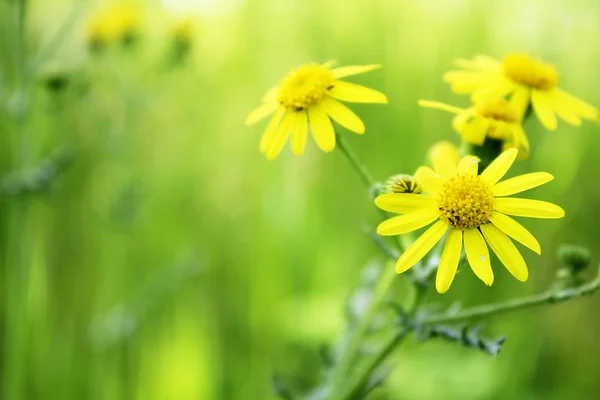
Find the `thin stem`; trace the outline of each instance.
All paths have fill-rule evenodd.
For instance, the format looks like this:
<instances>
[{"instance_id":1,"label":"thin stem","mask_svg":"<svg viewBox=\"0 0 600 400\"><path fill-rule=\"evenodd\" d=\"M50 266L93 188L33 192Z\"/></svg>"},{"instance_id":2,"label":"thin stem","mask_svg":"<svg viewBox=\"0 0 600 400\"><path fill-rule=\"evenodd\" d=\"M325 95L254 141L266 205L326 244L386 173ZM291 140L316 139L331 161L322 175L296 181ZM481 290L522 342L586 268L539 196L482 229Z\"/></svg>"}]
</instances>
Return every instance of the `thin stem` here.
<instances>
[{"instance_id":1,"label":"thin stem","mask_svg":"<svg viewBox=\"0 0 600 400\"><path fill-rule=\"evenodd\" d=\"M338 399L343 400L348 400L356 398L357 396L364 388L372 374L385 360L402 341L411 329L412 328L406 327L399 332L395 334L384 344L376 355L361 373L358 379L353 379L347 391Z\"/></svg>"},{"instance_id":2,"label":"thin stem","mask_svg":"<svg viewBox=\"0 0 600 400\"><path fill-rule=\"evenodd\" d=\"M421 321L422 324L435 324L460 322L466 320L486 317L527 308L548 303L553 303L565 301L573 298L591 294L600 289L600 270L599 275L592 281L575 288L569 288L558 291L548 291L534 295L522 298L509 300L504 302L495 303L469 308L453 315L441 315L429 317Z\"/></svg>"},{"instance_id":3,"label":"thin stem","mask_svg":"<svg viewBox=\"0 0 600 400\"><path fill-rule=\"evenodd\" d=\"M360 162L356 155L347 143L344 138L340 134L336 132L337 145L349 161L355 170L359 175L369 191L373 187L375 182L370 173L367 169L362 162Z\"/></svg>"}]
</instances>

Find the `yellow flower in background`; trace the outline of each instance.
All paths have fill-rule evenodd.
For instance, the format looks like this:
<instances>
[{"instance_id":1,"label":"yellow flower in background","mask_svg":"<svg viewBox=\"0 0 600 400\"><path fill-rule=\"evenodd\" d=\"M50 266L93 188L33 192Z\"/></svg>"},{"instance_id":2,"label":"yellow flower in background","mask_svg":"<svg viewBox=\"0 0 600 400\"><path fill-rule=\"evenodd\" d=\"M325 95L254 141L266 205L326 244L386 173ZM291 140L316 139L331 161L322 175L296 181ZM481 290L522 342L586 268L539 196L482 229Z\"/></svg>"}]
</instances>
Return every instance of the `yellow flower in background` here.
<instances>
[{"instance_id":1,"label":"yellow flower in background","mask_svg":"<svg viewBox=\"0 0 600 400\"><path fill-rule=\"evenodd\" d=\"M519 150L518 159L528 158L529 152L529 143L520 121L510 104L501 98L478 101L474 106L464 109L438 102L421 100L417 103L422 107L440 109L457 115L452 120L453 129L460 134L463 141L480 146L484 143L486 138L490 138L503 141L505 150L509 148L515 148Z\"/></svg>"},{"instance_id":2,"label":"yellow flower in background","mask_svg":"<svg viewBox=\"0 0 600 400\"><path fill-rule=\"evenodd\" d=\"M365 131L365 126L361 119L341 102L368 103L387 103L387 97L381 92L363 86L339 80L342 78L367 72L377 69L381 65L347 66L332 69L332 62L322 64L303 65L289 73L281 82L264 96L261 105L249 114L245 122L249 126L274 113L263 134L260 144L260 150L270 160L274 159L280 152L291 134L291 147L294 154L301 155L304 151L309 127L319 148L327 153L333 151L336 143L335 133L331 119L351 131L362 135Z\"/></svg>"},{"instance_id":3,"label":"yellow flower in background","mask_svg":"<svg viewBox=\"0 0 600 400\"><path fill-rule=\"evenodd\" d=\"M132 4L126 3L118 3L110 6L95 16L91 21L88 27L87 41L91 45L101 45L113 42L126 42L133 39L138 32L141 24L142 16L140 8Z\"/></svg>"},{"instance_id":4,"label":"yellow flower in background","mask_svg":"<svg viewBox=\"0 0 600 400\"><path fill-rule=\"evenodd\" d=\"M509 236L537 253L541 253L540 245L530 232L508 215L535 218L560 218L564 216L563 209L551 203L527 199L506 197L547 183L553 179L552 175L544 172L529 173L499 182L517 157L518 149L509 149L498 156L482 173L478 175L478 158L466 155L457 163L450 157L442 155L433 160L435 171L427 167L420 167L418 180L425 194L401 193L384 194L375 199L375 204L385 211L402 214L387 220L380 224L377 229L378 234L386 236L405 234L437 222L423 233L400 257L396 265L396 273L405 272L417 263L448 233L436 276L436 288L439 293L444 293L449 289L457 270L463 245L470 265L476 276L489 286L494 280L487 243L512 275L520 281L528 280L528 270L525 262Z\"/></svg>"},{"instance_id":5,"label":"yellow flower in background","mask_svg":"<svg viewBox=\"0 0 600 400\"><path fill-rule=\"evenodd\" d=\"M575 126L581 125L581 119L597 120L599 116L597 108L577 98L557 87L559 75L554 65L544 63L525 54L512 53L505 56L501 63L489 57L481 55L475 57L471 60L461 59L456 60L455 64L464 70L451 71L444 74L444 80L451 84L453 91L460 94L472 93L472 98L475 103L485 99L510 96L510 103L521 120L531 104L541 123L548 129L552 131L557 128L557 115L565 121Z\"/></svg>"}]
</instances>

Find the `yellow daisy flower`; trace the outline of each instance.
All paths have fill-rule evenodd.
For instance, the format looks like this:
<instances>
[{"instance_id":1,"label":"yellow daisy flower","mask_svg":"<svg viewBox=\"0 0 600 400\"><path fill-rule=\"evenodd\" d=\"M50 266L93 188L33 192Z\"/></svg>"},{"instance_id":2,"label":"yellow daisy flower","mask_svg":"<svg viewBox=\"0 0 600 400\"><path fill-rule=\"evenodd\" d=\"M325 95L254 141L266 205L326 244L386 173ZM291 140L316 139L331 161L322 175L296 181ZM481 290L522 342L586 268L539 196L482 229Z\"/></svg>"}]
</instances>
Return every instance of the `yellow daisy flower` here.
<instances>
[{"instance_id":1,"label":"yellow daisy flower","mask_svg":"<svg viewBox=\"0 0 600 400\"><path fill-rule=\"evenodd\" d=\"M387 97L381 92L359 85L342 81L338 79L378 69L381 65L347 66L331 69L333 62L322 64L303 65L291 72L263 97L262 104L248 115L245 124L251 125L274 113L263 134L260 144L260 149L270 161L280 153L291 133L291 147L294 154L301 155L305 147L309 127L319 148L327 153L334 150L336 141L334 129L330 118L347 129L362 135L366 129L360 118L339 101L362 103L387 103Z\"/></svg>"},{"instance_id":2,"label":"yellow daisy flower","mask_svg":"<svg viewBox=\"0 0 600 400\"><path fill-rule=\"evenodd\" d=\"M134 38L141 24L141 10L134 5L126 3L118 3L110 6L93 18L88 27L87 39L89 44L95 46L118 41L126 42Z\"/></svg>"},{"instance_id":3,"label":"yellow daisy flower","mask_svg":"<svg viewBox=\"0 0 600 400\"><path fill-rule=\"evenodd\" d=\"M445 104L440 102L421 100L417 103L423 107L439 109L456 114L452 122L453 129L460 134L463 141L480 146L489 138L504 141L504 149L515 148L519 150L518 159L526 159L529 154L529 143L520 121L512 107L504 98L481 100L472 107L464 109Z\"/></svg>"},{"instance_id":4,"label":"yellow daisy flower","mask_svg":"<svg viewBox=\"0 0 600 400\"><path fill-rule=\"evenodd\" d=\"M399 193L381 195L375 199L375 204L385 211L403 214L384 221L377 228L378 234L386 236L404 234L437 222L423 233L400 257L396 265L396 273L405 272L418 262L448 233L437 271L436 288L439 293L444 293L449 289L457 270L463 243L468 261L474 273L488 286L492 285L494 277L491 267L487 243L512 275L522 282L528 280L528 271L525 262L509 236L537 253L541 253L540 245L530 232L508 215L537 218L560 218L564 216L563 209L551 203L527 199L506 197L544 184L552 180L552 175L544 172L531 173L498 182L506 173L516 158L518 149L509 149L498 156L482 173L478 175L478 158L466 155L457 164L449 157L438 157L434 165L435 171L427 167L420 167L418 180L425 194Z\"/></svg>"},{"instance_id":5,"label":"yellow daisy flower","mask_svg":"<svg viewBox=\"0 0 600 400\"><path fill-rule=\"evenodd\" d=\"M459 59L454 63L463 70L451 71L444 74L444 80L451 84L453 91L460 94L472 93L473 100L477 102L483 99L510 96L510 102L521 120L531 103L540 122L548 129L552 131L557 128L557 115L562 119L575 126L581 125L581 119L597 120L599 116L597 108L577 98L557 87L559 75L554 65L544 63L525 54L512 53L505 56L501 63L489 57L481 55L471 60Z\"/></svg>"}]
</instances>

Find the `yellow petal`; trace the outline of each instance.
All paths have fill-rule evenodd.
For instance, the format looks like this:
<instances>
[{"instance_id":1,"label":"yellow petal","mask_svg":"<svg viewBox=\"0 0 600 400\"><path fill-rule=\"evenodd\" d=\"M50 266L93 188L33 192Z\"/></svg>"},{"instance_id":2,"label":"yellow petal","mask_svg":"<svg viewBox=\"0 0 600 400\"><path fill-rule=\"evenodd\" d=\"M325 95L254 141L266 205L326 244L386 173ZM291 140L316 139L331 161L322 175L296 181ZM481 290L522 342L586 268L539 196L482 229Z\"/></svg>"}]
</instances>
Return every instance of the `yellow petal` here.
<instances>
[{"instance_id":1,"label":"yellow petal","mask_svg":"<svg viewBox=\"0 0 600 400\"><path fill-rule=\"evenodd\" d=\"M279 89L279 86L275 86L268 91L267 92L263 97L261 101L264 103L267 103L276 102Z\"/></svg>"},{"instance_id":2,"label":"yellow petal","mask_svg":"<svg viewBox=\"0 0 600 400\"><path fill-rule=\"evenodd\" d=\"M530 147L529 142L525 133L521 125L519 123L515 124L512 124L512 139L505 143L505 147L504 150L506 150L513 147L518 149L519 151L517 159L526 159L529 155L530 151Z\"/></svg>"},{"instance_id":3,"label":"yellow petal","mask_svg":"<svg viewBox=\"0 0 600 400\"><path fill-rule=\"evenodd\" d=\"M428 225L440 217L437 209L433 208L391 218L381 223L377 228L377 234L384 236L399 235L414 231Z\"/></svg>"},{"instance_id":4,"label":"yellow petal","mask_svg":"<svg viewBox=\"0 0 600 400\"><path fill-rule=\"evenodd\" d=\"M430 152L430 158L435 172L439 175L445 180L455 175L457 171L457 162L454 158L453 155L446 152Z\"/></svg>"},{"instance_id":5,"label":"yellow petal","mask_svg":"<svg viewBox=\"0 0 600 400\"><path fill-rule=\"evenodd\" d=\"M281 122L274 133L273 138L266 152L266 156L268 160L273 160L280 153L286 142L289 136L290 131L294 125L296 118L296 113L292 112L286 113Z\"/></svg>"},{"instance_id":6,"label":"yellow petal","mask_svg":"<svg viewBox=\"0 0 600 400\"><path fill-rule=\"evenodd\" d=\"M464 231L464 243L466 255L471 268L477 277L490 287L493 284L494 278L490 263L489 252L484 239L479 231L475 228L471 228Z\"/></svg>"},{"instance_id":7,"label":"yellow petal","mask_svg":"<svg viewBox=\"0 0 600 400\"><path fill-rule=\"evenodd\" d=\"M497 183L506 173L510 168L515 160L519 150L513 148L507 150L502 153L493 161L490 164L480 175L481 179L488 183L489 185L493 185Z\"/></svg>"},{"instance_id":8,"label":"yellow petal","mask_svg":"<svg viewBox=\"0 0 600 400\"><path fill-rule=\"evenodd\" d=\"M450 83L454 92L460 94L465 94L470 93L480 87L488 81L489 81L490 77L489 73L483 73L479 71L450 71L444 74L443 79L445 82Z\"/></svg>"},{"instance_id":9,"label":"yellow petal","mask_svg":"<svg viewBox=\"0 0 600 400\"><path fill-rule=\"evenodd\" d=\"M251 125L265 118L271 114L276 111L279 106L280 105L274 102L272 103L263 104L252 111L248 116L245 122L246 125Z\"/></svg>"},{"instance_id":10,"label":"yellow petal","mask_svg":"<svg viewBox=\"0 0 600 400\"><path fill-rule=\"evenodd\" d=\"M376 198L375 201L376 206L385 211L396 213L406 214L425 209L436 208L436 200L434 197L420 194L408 193L391 193L381 195Z\"/></svg>"},{"instance_id":11,"label":"yellow petal","mask_svg":"<svg viewBox=\"0 0 600 400\"><path fill-rule=\"evenodd\" d=\"M401 256L397 262L396 267L396 273L400 274L409 269L422 259L437 243L444 235L448 228L448 224L443 221L439 221L433 225L418 238Z\"/></svg>"},{"instance_id":12,"label":"yellow petal","mask_svg":"<svg viewBox=\"0 0 600 400\"><path fill-rule=\"evenodd\" d=\"M335 134L332 124L326 112L321 106L317 104L308 108L308 114L311 131L316 142L320 149L326 152L330 152L334 150L336 141Z\"/></svg>"},{"instance_id":13,"label":"yellow petal","mask_svg":"<svg viewBox=\"0 0 600 400\"><path fill-rule=\"evenodd\" d=\"M443 103L435 101L422 100L418 100L418 105L425 108L430 108L437 109L445 111L452 113L458 114L464 111L465 110L457 107L456 107Z\"/></svg>"},{"instance_id":14,"label":"yellow petal","mask_svg":"<svg viewBox=\"0 0 600 400\"><path fill-rule=\"evenodd\" d=\"M443 182L440 176L434 172L430 167L420 166L416 171L414 175L418 182L423 188L424 192L433 195L437 194L441 189L443 185Z\"/></svg>"},{"instance_id":15,"label":"yellow petal","mask_svg":"<svg viewBox=\"0 0 600 400\"><path fill-rule=\"evenodd\" d=\"M529 106L530 96L531 91L527 88L519 85L517 85L514 92L510 98L509 103L517 115L520 121L522 120Z\"/></svg>"},{"instance_id":16,"label":"yellow petal","mask_svg":"<svg viewBox=\"0 0 600 400\"><path fill-rule=\"evenodd\" d=\"M561 95L559 91L556 88L551 91L552 100L556 112L559 117L567 122L572 125L576 126L580 126L582 122L581 118L577 114L574 109L573 105L568 99Z\"/></svg>"},{"instance_id":17,"label":"yellow petal","mask_svg":"<svg viewBox=\"0 0 600 400\"><path fill-rule=\"evenodd\" d=\"M339 79L345 77L364 73L369 72L373 70L381 68L382 64L373 64L369 65L365 65L357 66L355 65L351 66L347 66L336 68L331 71L335 79Z\"/></svg>"},{"instance_id":18,"label":"yellow petal","mask_svg":"<svg viewBox=\"0 0 600 400\"><path fill-rule=\"evenodd\" d=\"M540 121L548 130L553 131L557 128L557 121L553 106L551 97L546 91L538 90L533 89L532 92L532 102L533 108Z\"/></svg>"},{"instance_id":19,"label":"yellow petal","mask_svg":"<svg viewBox=\"0 0 600 400\"><path fill-rule=\"evenodd\" d=\"M297 155L301 155L304 151L305 146L307 138L307 132L308 126L307 115L306 111L299 111L296 116L296 120L292 131L291 146L293 153Z\"/></svg>"},{"instance_id":20,"label":"yellow petal","mask_svg":"<svg viewBox=\"0 0 600 400\"><path fill-rule=\"evenodd\" d=\"M502 98L514 91L515 86L513 82L502 75L498 74L497 76L490 80L484 85L476 90L472 94L472 99L475 103L489 99L493 99Z\"/></svg>"},{"instance_id":21,"label":"yellow petal","mask_svg":"<svg viewBox=\"0 0 600 400\"><path fill-rule=\"evenodd\" d=\"M285 112L285 107L280 106L275 113L269 122L261 138L260 145L260 152L266 152L271 142L279 124L281 119Z\"/></svg>"},{"instance_id":22,"label":"yellow petal","mask_svg":"<svg viewBox=\"0 0 600 400\"><path fill-rule=\"evenodd\" d=\"M360 103L380 103L387 104L388 101L386 96L382 93L378 91L359 85L341 81L334 81L334 87L329 92L330 96L342 101Z\"/></svg>"},{"instance_id":23,"label":"yellow petal","mask_svg":"<svg viewBox=\"0 0 600 400\"><path fill-rule=\"evenodd\" d=\"M554 204L548 202L536 200L516 198L496 198L494 202L494 209L499 212L511 215L534 218L552 219L564 217L564 210L560 207Z\"/></svg>"},{"instance_id":24,"label":"yellow petal","mask_svg":"<svg viewBox=\"0 0 600 400\"><path fill-rule=\"evenodd\" d=\"M338 101L330 97L326 97L321 101L321 105L330 117L340 125L356 133L362 134L365 132L365 128L364 124L356 114L347 107Z\"/></svg>"},{"instance_id":25,"label":"yellow petal","mask_svg":"<svg viewBox=\"0 0 600 400\"><path fill-rule=\"evenodd\" d=\"M478 164L480 160L478 157L468 155L461 158L457 169L458 173L466 173L472 175L477 175L478 171Z\"/></svg>"},{"instance_id":26,"label":"yellow petal","mask_svg":"<svg viewBox=\"0 0 600 400\"><path fill-rule=\"evenodd\" d=\"M496 184L491 188L495 196L507 196L525 191L542 185L554 179L554 178L551 174L544 172L536 172L522 175L506 180Z\"/></svg>"},{"instance_id":27,"label":"yellow petal","mask_svg":"<svg viewBox=\"0 0 600 400\"><path fill-rule=\"evenodd\" d=\"M569 104L576 114L586 119L591 119L593 120L598 119L599 114L597 108L582 100L577 98L563 90L556 87L554 95L559 97L561 101Z\"/></svg>"},{"instance_id":28,"label":"yellow petal","mask_svg":"<svg viewBox=\"0 0 600 400\"><path fill-rule=\"evenodd\" d=\"M452 122L455 128L461 136L464 141L477 145L483 145L491 122L488 119L472 113L464 113L467 117L463 122L457 118Z\"/></svg>"},{"instance_id":29,"label":"yellow petal","mask_svg":"<svg viewBox=\"0 0 600 400\"><path fill-rule=\"evenodd\" d=\"M533 235L529 231L516 221L510 217L501 213L494 211L489 218L490 222L494 224L499 229L514 239L538 254L541 254L541 248L539 243Z\"/></svg>"},{"instance_id":30,"label":"yellow petal","mask_svg":"<svg viewBox=\"0 0 600 400\"><path fill-rule=\"evenodd\" d=\"M450 229L448 233L437 271L436 278L436 290L440 293L445 293L449 288L455 276L460 258L462 246L462 231L457 229Z\"/></svg>"},{"instance_id":31,"label":"yellow petal","mask_svg":"<svg viewBox=\"0 0 600 400\"><path fill-rule=\"evenodd\" d=\"M480 226L480 228L487 242L499 259L514 277L524 283L528 278L528 270L525 261L518 250L508 236L492 224L485 224Z\"/></svg>"}]
</instances>

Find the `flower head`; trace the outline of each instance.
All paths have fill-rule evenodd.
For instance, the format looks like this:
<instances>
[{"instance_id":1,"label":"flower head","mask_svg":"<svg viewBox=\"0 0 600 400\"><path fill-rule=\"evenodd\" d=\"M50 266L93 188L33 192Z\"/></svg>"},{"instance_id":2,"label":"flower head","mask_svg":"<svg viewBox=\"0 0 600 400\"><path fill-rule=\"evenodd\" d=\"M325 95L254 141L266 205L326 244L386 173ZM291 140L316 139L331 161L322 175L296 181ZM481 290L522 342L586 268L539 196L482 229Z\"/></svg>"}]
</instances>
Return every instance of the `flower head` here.
<instances>
[{"instance_id":1,"label":"flower head","mask_svg":"<svg viewBox=\"0 0 600 400\"><path fill-rule=\"evenodd\" d=\"M501 63L489 57L481 55L471 60L457 59L455 64L463 70L449 71L444 76L444 80L452 85L453 92L464 94L470 92L475 103L492 97L492 99L510 96L510 103L520 120L531 105L541 123L549 130L555 130L557 126L557 116L574 126L581 126L581 119L597 120L600 115L597 108L571 95L557 86L559 75L554 65L544 63L525 54L513 53L505 56Z\"/></svg>"},{"instance_id":2,"label":"flower head","mask_svg":"<svg viewBox=\"0 0 600 400\"><path fill-rule=\"evenodd\" d=\"M474 273L488 286L493 283L494 277L491 267L487 243L512 275L522 282L528 279L528 271L525 262L509 236L537 253L541 253L540 245L530 232L508 215L537 218L562 218L565 212L554 204L535 200L506 197L544 184L552 180L552 175L544 172L530 173L499 182L516 159L518 149L509 149L496 158L482 173L478 175L478 158L466 155L457 163L450 157L439 156L434 162L435 171L427 167L419 167L419 181L423 188L424 194L393 193L381 195L375 199L376 206L386 211L402 214L385 221L378 226L377 231L380 235L397 235L411 232L437 221L418 238L400 257L396 265L397 273L405 272L417 263L447 234L436 278L436 290L442 294L449 289L457 270L463 243L468 261Z\"/></svg>"},{"instance_id":3,"label":"flower head","mask_svg":"<svg viewBox=\"0 0 600 400\"><path fill-rule=\"evenodd\" d=\"M338 80L341 78L366 72L379 68L381 65L349 66L332 68L332 63L303 65L291 72L263 97L263 104L250 113L245 121L247 125L253 124L274 113L264 132L260 144L260 150L270 159L274 159L280 152L291 134L291 145L293 153L300 156L304 150L309 126L316 143L322 151L329 152L335 148L335 133L330 118L347 129L359 134L365 133L365 126L358 116L339 101L362 103L387 103L387 97L382 93L366 87Z\"/></svg>"},{"instance_id":4,"label":"flower head","mask_svg":"<svg viewBox=\"0 0 600 400\"><path fill-rule=\"evenodd\" d=\"M419 100L419 106L430 108L436 108L456 114L452 122L453 128L460 134L463 141L480 146L484 144L486 137L504 142L504 149L515 148L519 150L518 158L523 159L529 156L529 143L520 120L510 104L502 98L481 100L470 108L464 109L438 102Z\"/></svg>"},{"instance_id":5,"label":"flower head","mask_svg":"<svg viewBox=\"0 0 600 400\"><path fill-rule=\"evenodd\" d=\"M93 18L90 23L87 36L88 42L91 46L101 46L113 42L119 42L126 43L134 39L141 24L141 10L137 7L128 3L118 3L110 6Z\"/></svg>"}]
</instances>

